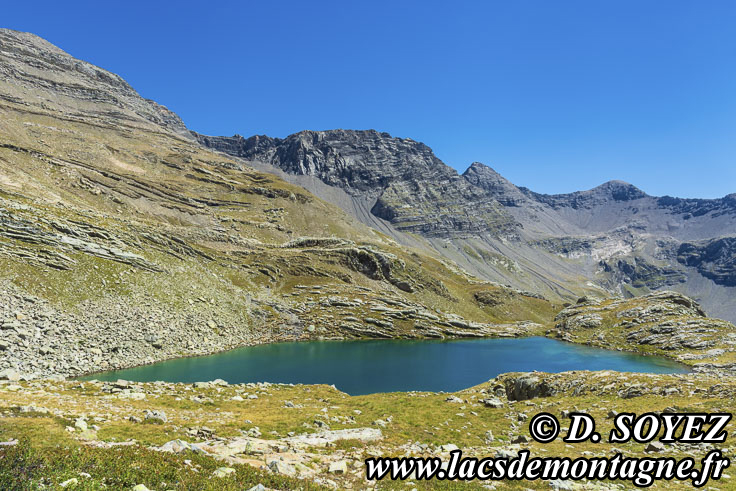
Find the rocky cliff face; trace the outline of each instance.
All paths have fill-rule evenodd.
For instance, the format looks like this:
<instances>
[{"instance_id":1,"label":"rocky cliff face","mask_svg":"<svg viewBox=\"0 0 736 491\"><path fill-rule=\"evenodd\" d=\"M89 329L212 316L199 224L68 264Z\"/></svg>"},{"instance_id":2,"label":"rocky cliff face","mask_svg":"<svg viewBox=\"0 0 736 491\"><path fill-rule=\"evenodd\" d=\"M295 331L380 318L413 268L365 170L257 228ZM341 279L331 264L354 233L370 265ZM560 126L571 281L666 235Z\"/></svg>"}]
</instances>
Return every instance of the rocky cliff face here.
<instances>
[{"instance_id":1,"label":"rocky cliff face","mask_svg":"<svg viewBox=\"0 0 736 491\"><path fill-rule=\"evenodd\" d=\"M408 243L406 231L424 238L426 248L434 249L477 275L519 288L536 291L553 298L570 298L585 291L598 289L611 294L635 295L670 286L698 298L712 314L736 320L736 304L734 292L733 236L736 232L736 200L733 195L713 200L654 197L623 181L610 181L591 190L559 195L544 195L514 185L489 167L475 162L461 175L440 161L425 144L373 131L336 130L319 132L305 131L280 139L258 136L249 138L196 136L203 145L249 161L262 163L286 176L313 176L328 187L310 189L324 199L334 202L366 223ZM368 201L370 213L354 211L360 209L344 199L337 199L329 189L343 190L354 200Z\"/></svg>"},{"instance_id":2,"label":"rocky cliff face","mask_svg":"<svg viewBox=\"0 0 736 491\"><path fill-rule=\"evenodd\" d=\"M717 284L732 287L736 286L736 237L728 237L702 242L698 244L686 243L681 244L678 250L677 260L684 265L695 267L700 274L712 280Z\"/></svg>"},{"instance_id":3,"label":"rocky cliff face","mask_svg":"<svg viewBox=\"0 0 736 491\"><path fill-rule=\"evenodd\" d=\"M258 136L245 139L237 135L229 138L195 135L206 146L244 159L265 162L290 174L316 177L326 184L345 190L349 195L369 200L373 215L390 223L399 231L416 233L433 237L459 237L482 233L489 233L499 236L514 234L517 226L496 200L489 198L481 188L474 186L437 158L429 147L413 140L397 138L373 130L365 131L332 130L319 132L305 131L280 139ZM477 205L471 208L466 206L468 199L475 199Z\"/></svg>"}]
</instances>

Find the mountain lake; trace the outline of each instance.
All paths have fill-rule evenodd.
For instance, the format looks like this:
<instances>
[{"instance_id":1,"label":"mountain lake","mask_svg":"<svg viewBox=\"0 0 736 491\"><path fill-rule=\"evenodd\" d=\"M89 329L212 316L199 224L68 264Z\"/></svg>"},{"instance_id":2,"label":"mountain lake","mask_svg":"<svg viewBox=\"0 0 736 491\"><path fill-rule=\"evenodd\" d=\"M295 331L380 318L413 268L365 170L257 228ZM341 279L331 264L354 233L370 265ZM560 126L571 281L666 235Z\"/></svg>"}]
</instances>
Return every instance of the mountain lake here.
<instances>
[{"instance_id":1,"label":"mountain lake","mask_svg":"<svg viewBox=\"0 0 736 491\"><path fill-rule=\"evenodd\" d=\"M399 391L456 391L479 384L505 372L528 371L558 372L577 370L611 370L625 372L668 373L688 373L688 367L662 357L646 356L579 345L541 337L507 339L414 340L317 341L279 343L246 347L208 356L175 359L129 369L111 371L85 376L81 380L113 381L119 379L143 382L157 381L178 382L208 381L222 379L230 383L264 382L304 384L333 384L340 390L352 395Z\"/></svg>"}]
</instances>

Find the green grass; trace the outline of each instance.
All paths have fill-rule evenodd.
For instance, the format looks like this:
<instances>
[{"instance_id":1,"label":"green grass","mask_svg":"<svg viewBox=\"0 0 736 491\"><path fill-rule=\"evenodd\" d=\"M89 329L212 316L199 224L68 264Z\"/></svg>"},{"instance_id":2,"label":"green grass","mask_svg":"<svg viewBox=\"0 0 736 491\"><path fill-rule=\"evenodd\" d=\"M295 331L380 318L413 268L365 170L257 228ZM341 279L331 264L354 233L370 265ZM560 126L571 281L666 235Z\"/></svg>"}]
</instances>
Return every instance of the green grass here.
<instances>
[{"instance_id":1,"label":"green grass","mask_svg":"<svg viewBox=\"0 0 736 491\"><path fill-rule=\"evenodd\" d=\"M71 488L76 490L111 489L130 489L141 483L151 489L214 490L238 490L247 489L260 483L267 487L282 490L313 490L326 489L315 484L265 472L246 465L232 465L236 472L224 478L212 477L213 472L226 464L191 452L181 456L134 447L120 447L108 449L85 447L76 445L58 446L46 446L24 438L15 446L0 450L0 490L35 490L45 486L54 488L63 482L76 478L79 484Z\"/></svg>"}]
</instances>

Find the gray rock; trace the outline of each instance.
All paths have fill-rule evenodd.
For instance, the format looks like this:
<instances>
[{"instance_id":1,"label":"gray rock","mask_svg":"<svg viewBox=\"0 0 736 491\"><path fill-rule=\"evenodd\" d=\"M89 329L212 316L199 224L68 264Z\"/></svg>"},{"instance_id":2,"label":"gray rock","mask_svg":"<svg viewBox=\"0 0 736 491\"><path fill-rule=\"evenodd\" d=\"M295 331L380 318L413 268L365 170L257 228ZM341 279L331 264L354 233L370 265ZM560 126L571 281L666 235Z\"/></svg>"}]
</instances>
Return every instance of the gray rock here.
<instances>
[{"instance_id":1,"label":"gray rock","mask_svg":"<svg viewBox=\"0 0 736 491\"><path fill-rule=\"evenodd\" d=\"M369 428L355 428L353 429L333 430L285 438L284 441L317 447L323 447L341 440L358 440L364 442L372 442L380 440L384 437L381 429Z\"/></svg>"},{"instance_id":2,"label":"gray rock","mask_svg":"<svg viewBox=\"0 0 736 491\"><path fill-rule=\"evenodd\" d=\"M297 473L294 467L282 461L278 460L273 460L269 462L267 467L275 474L281 474L289 476L293 476Z\"/></svg>"},{"instance_id":3,"label":"gray rock","mask_svg":"<svg viewBox=\"0 0 736 491\"><path fill-rule=\"evenodd\" d=\"M342 460L331 463L329 466L328 472L333 474L342 475L347 474L347 463L345 460Z\"/></svg>"},{"instance_id":4,"label":"gray rock","mask_svg":"<svg viewBox=\"0 0 736 491\"><path fill-rule=\"evenodd\" d=\"M220 467L213 472L213 477L219 478L223 478L235 473L236 469L229 467Z\"/></svg>"},{"instance_id":5,"label":"gray rock","mask_svg":"<svg viewBox=\"0 0 736 491\"><path fill-rule=\"evenodd\" d=\"M619 392L619 396L624 399L629 399L643 396L645 392L645 388L640 385L634 385L623 389Z\"/></svg>"},{"instance_id":6,"label":"gray rock","mask_svg":"<svg viewBox=\"0 0 736 491\"><path fill-rule=\"evenodd\" d=\"M144 410L144 420L156 423L164 423L168 422L167 416L164 411L158 410Z\"/></svg>"},{"instance_id":7,"label":"gray rock","mask_svg":"<svg viewBox=\"0 0 736 491\"><path fill-rule=\"evenodd\" d=\"M6 380L14 382L20 381L23 377L18 372L12 369L8 368L0 371L0 380Z\"/></svg>"},{"instance_id":8,"label":"gray rock","mask_svg":"<svg viewBox=\"0 0 736 491\"><path fill-rule=\"evenodd\" d=\"M495 397L490 397L492 398L487 398L480 401L481 402L487 407L494 408L500 408L504 407L504 403L499 399Z\"/></svg>"},{"instance_id":9,"label":"gray rock","mask_svg":"<svg viewBox=\"0 0 736 491\"><path fill-rule=\"evenodd\" d=\"M511 401L527 400L539 397L548 397L556 394L557 390L548 384L546 380L541 380L537 377L529 375L520 375L522 376L506 379L505 384L507 398Z\"/></svg>"},{"instance_id":10,"label":"gray rock","mask_svg":"<svg viewBox=\"0 0 736 491\"><path fill-rule=\"evenodd\" d=\"M654 453L665 452L666 448L664 444L656 440L651 442L645 447L645 452Z\"/></svg>"},{"instance_id":11,"label":"gray rock","mask_svg":"<svg viewBox=\"0 0 736 491\"><path fill-rule=\"evenodd\" d=\"M439 451L444 453L448 453L456 450L460 450L458 446L454 444L444 444L439 447Z\"/></svg>"}]
</instances>

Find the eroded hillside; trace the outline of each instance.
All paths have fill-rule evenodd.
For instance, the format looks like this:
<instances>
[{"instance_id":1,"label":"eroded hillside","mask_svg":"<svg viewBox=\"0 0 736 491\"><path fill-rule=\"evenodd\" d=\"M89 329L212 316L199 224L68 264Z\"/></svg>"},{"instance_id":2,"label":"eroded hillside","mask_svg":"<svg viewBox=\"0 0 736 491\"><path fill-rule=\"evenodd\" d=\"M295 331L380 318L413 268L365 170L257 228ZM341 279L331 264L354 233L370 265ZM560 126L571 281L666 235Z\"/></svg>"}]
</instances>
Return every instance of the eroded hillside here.
<instances>
[{"instance_id":1,"label":"eroded hillside","mask_svg":"<svg viewBox=\"0 0 736 491\"><path fill-rule=\"evenodd\" d=\"M36 36L0 29L0 197L0 282L3 338L0 347L0 366L26 374L72 374L222 350L239 345L287 339L517 335L528 333L550 319L554 307L538 296L479 281L442 258L403 247L297 186L201 147L185 130L177 115L141 97L120 77L76 59Z\"/></svg>"}]
</instances>

